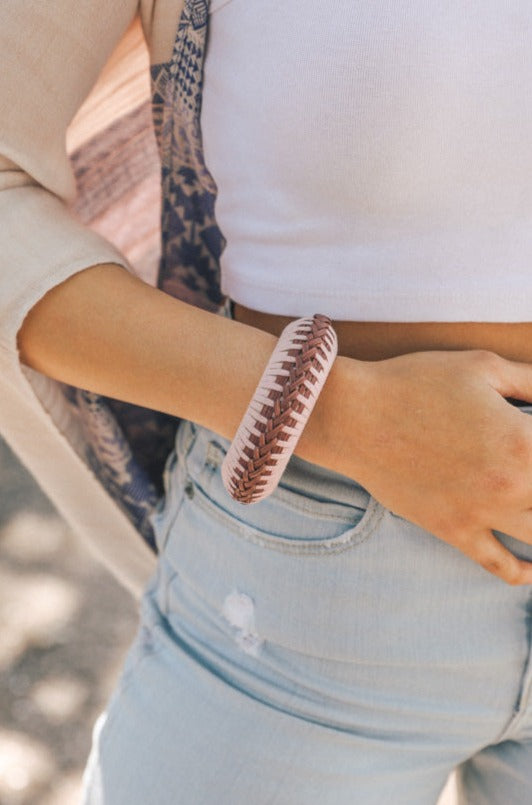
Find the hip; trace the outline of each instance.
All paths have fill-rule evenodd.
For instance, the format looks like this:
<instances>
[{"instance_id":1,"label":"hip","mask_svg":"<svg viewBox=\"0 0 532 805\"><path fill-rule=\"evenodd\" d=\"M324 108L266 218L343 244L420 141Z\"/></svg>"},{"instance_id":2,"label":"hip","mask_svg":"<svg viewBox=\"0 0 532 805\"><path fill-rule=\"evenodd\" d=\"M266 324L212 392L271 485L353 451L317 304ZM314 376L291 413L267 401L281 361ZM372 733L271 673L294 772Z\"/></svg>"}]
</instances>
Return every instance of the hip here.
<instances>
[{"instance_id":1,"label":"hip","mask_svg":"<svg viewBox=\"0 0 532 805\"><path fill-rule=\"evenodd\" d=\"M353 480L293 456L275 492L263 501L246 506L228 496L221 478L221 465L229 444L222 436L187 421L179 429L174 459L170 459L165 504L156 516L155 528L160 554L157 572L144 599L144 618L169 645L185 646L202 664L247 693L291 713L341 729L363 722L368 695L373 698L371 725L382 714L380 729L401 732L406 719L422 732L425 719L452 716L466 726L474 714L476 727L467 740L496 740L513 714L530 657L530 589L508 586L450 546L388 510ZM501 534L499 538L515 551L532 559L532 547ZM520 716L532 730L532 715L527 708ZM391 696L402 704L391 711L386 704Z\"/></svg>"}]
</instances>

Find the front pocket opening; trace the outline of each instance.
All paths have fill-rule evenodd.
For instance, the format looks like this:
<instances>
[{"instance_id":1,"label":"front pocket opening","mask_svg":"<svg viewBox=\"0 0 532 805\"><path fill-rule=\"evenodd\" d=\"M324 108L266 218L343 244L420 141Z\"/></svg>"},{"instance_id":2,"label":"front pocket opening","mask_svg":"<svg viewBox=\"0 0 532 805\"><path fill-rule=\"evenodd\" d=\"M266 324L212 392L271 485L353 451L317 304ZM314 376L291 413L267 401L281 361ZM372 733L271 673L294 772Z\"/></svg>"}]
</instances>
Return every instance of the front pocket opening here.
<instances>
[{"instance_id":1,"label":"front pocket opening","mask_svg":"<svg viewBox=\"0 0 532 805\"><path fill-rule=\"evenodd\" d=\"M320 525L315 517L296 511L291 511L292 518L299 523L298 531L294 528L292 534L287 534L288 519L282 516L283 510L278 506L280 498L268 499L260 503L270 504L267 511L264 506L264 515L250 519L246 511L240 518L231 507L231 498L227 509L216 500L208 496L196 480L189 478L195 489L194 497L190 500L190 504L200 506L209 516L213 516L225 527L237 535L262 546L288 553L295 553L311 555L322 555L338 553L364 541L372 535L384 514L384 509L374 498L370 496L367 508L360 511L360 517L354 521L327 518ZM266 531L266 520L271 528ZM254 509L262 504L254 504ZM283 513L289 513L287 507ZM235 505L242 506L235 501Z\"/></svg>"}]
</instances>

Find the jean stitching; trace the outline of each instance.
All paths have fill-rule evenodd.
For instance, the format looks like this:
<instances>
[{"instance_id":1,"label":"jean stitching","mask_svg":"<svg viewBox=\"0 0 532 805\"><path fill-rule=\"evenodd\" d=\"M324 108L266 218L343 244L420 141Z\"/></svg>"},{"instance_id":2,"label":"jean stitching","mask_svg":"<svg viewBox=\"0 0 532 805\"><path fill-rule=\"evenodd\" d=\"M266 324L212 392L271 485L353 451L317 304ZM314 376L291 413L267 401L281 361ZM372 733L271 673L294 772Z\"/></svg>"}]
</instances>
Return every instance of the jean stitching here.
<instances>
[{"instance_id":1,"label":"jean stitching","mask_svg":"<svg viewBox=\"0 0 532 805\"><path fill-rule=\"evenodd\" d=\"M168 457L164 472L165 482L165 492L159 500L156 515L160 529L160 535L156 535L156 541L159 555L163 553L168 542L169 536L182 505L184 496L184 490L186 483L186 477L179 490L176 489L178 470L183 469L183 475L186 476L186 459L197 435L187 420L183 420L178 428L187 427L190 431L184 435L185 441L182 447L177 444L172 452L174 459L169 466L170 456Z\"/></svg>"},{"instance_id":2,"label":"jean stitching","mask_svg":"<svg viewBox=\"0 0 532 805\"><path fill-rule=\"evenodd\" d=\"M353 514L360 512L364 515L368 508L371 495L367 494L367 502L365 506L358 505L354 502L350 504L331 500L318 501L314 498L305 498L305 494L302 490L288 489L279 485L274 492L277 499L295 513L311 516L325 523L338 523L352 526ZM218 468L206 463L200 473L189 472L191 480L201 488L206 497L210 497L211 483ZM322 509L327 506L334 507L341 507L344 511L340 513L327 512ZM298 496L302 500L297 500Z\"/></svg>"},{"instance_id":3,"label":"jean stitching","mask_svg":"<svg viewBox=\"0 0 532 805\"><path fill-rule=\"evenodd\" d=\"M305 514L309 514L319 518L324 521L341 522L349 523L350 521L347 512L344 514L324 513L320 511L320 502L312 498L304 498L304 493L298 490L288 489L279 485L276 490L279 500L285 503L294 510ZM356 504L340 503L333 501L323 501L323 505L342 506L360 511L364 509ZM303 497L301 503L291 497L293 496L299 496ZM367 511L371 497L368 492L368 504L365 506Z\"/></svg>"},{"instance_id":4,"label":"jean stitching","mask_svg":"<svg viewBox=\"0 0 532 805\"><path fill-rule=\"evenodd\" d=\"M368 506L360 522L345 534L327 539L306 540L261 536L251 527L237 521L229 514L219 510L200 488L196 486L198 493L193 499L208 513L215 517L233 532L252 543L275 550L282 553L300 555L328 555L342 552L365 541L373 534L385 513L385 509L374 498L370 497Z\"/></svg>"},{"instance_id":5,"label":"jean stitching","mask_svg":"<svg viewBox=\"0 0 532 805\"><path fill-rule=\"evenodd\" d=\"M178 498L173 502L173 506L170 518L165 523L160 537L157 541L158 544L159 554L163 553L167 545L171 531L174 525L183 504L185 495L183 487L180 491Z\"/></svg>"},{"instance_id":6,"label":"jean stitching","mask_svg":"<svg viewBox=\"0 0 532 805\"><path fill-rule=\"evenodd\" d=\"M195 431L193 423L188 420L183 420L181 424L177 427L182 428L188 428L188 432L186 435L186 440L182 447L179 444L179 449L176 449L176 453L179 461L183 461L187 459L193 445L197 436L197 431Z\"/></svg>"},{"instance_id":7,"label":"jean stitching","mask_svg":"<svg viewBox=\"0 0 532 805\"><path fill-rule=\"evenodd\" d=\"M311 495L307 496L304 491L295 487L285 486L281 481L274 493L279 500L285 504L295 512L313 516L325 522L335 522L349 524L353 518L349 516L358 511L364 511L368 507L371 496L367 491L363 490L367 498L364 506L358 505L356 501L337 501L330 499L321 501ZM188 466L187 470L192 480L201 486L204 492L209 496L213 477L218 472L222 473L219 468L225 452L220 455L221 447L215 442L209 441L205 444L199 440L193 449L198 451L198 461L199 469ZM324 511L324 507L335 507L342 510L336 513ZM190 457L196 457L196 453L192 453Z\"/></svg>"},{"instance_id":8,"label":"jean stitching","mask_svg":"<svg viewBox=\"0 0 532 805\"><path fill-rule=\"evenodd\" d=\"M152 642L149 647L144 647L141 653L140 652L136 658L134 663L126 669L124 668L118 682L115 694L110 700L106 709L107 716L99 738L99 745L102 746L107 736L107 732L115 723L117 718L121 714L119 708L117 708L115 698L126 692L130 687L133 682L134 677L147 660L157 655L163 647L162 641L155 641L155 632L151 632Z\"/></svg>"}]
</instances>

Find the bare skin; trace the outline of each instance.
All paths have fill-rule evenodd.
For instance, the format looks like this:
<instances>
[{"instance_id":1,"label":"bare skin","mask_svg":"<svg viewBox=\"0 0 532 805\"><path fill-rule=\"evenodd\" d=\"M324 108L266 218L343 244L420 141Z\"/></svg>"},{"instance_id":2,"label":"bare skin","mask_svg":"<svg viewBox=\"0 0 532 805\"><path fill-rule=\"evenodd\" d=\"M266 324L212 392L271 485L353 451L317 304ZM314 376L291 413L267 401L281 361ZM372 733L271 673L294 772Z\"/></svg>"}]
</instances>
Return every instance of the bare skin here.
<instances>
[{"instance_id":1,"label":"bare skin","mask_svg":"<svg viewBox=\"0 0 532 805\"><path fill-rule=\"evenodd\" d=\"M510 360L532 362L532 323L456 322L377 322L333 321L338 338L339 354L359 360L375 361L417 351L482 349L492 351ZM282 330L293 318L256 311L235 302L234 315L236 320L279 336Z\"/></svg>"},{"instance_id":2,"label":"bare skin","mask_svg":"<svg viewBox=\"0 0 532 805\"><path fill-rule=\"evenodd\" d=\"M503 398L532 399L532 355L532 323L423 322L409 323L333 321L339 344L339 353L357 362L357 370L351 372L352 391L344 377L343 393L333 409L327 444L336 444L332 468L358 480L385 506L455 546L490 571L511 583L520 583L525 566L501 546L492 533L493 528L527 542L532 542L532 423L530 419ZM260 312L235 303L234 318L278 335L292 318ZM356 390L364 373L366 394ZM361 409L355 411L351 402L358 397Z\"/></svg>"},{"instance_id":3,"label":"bare skin","mask_svg":"<svg viewBox=\"0 0 532 805\"><path fill-rule=\"evenodd\" d=\"M532 564L517 559L492 534L494 528L532 545L532 420L503 399L509 396L532 401L532 356L526 344L531 343L532 325L525 324L517 339L510 335L513 325L494 326L478 327L475 340L464 325L427 325L423 338L411 338L415 328L377 323L375 329L359 323L340 323L340 353L295 452L303 458L358 480L384 505L451 544L509 584L532 584ZM275 336L255 320L247 323L216 316L172 298L134 278L118 265L100 265L81 271L48 292L28 314L19 332L20 360L43 373L78 386L194 420L227 437L232 438L274 346ZM348 354L362 328L366 332L365 353ZM504 334L501 342L492 338L498 326ZM394 330L398 340L389 339Z\"/></svg>"}]
</instances>

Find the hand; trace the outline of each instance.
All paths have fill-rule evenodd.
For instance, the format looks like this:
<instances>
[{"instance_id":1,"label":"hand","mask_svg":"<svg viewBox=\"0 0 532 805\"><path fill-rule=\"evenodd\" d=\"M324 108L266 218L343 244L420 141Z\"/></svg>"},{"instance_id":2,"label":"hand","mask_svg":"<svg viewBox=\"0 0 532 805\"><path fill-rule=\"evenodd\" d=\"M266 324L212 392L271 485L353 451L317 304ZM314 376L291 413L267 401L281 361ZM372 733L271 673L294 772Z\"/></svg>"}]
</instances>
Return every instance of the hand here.
<instances>
[{"instance_id":1,"label":"hand","mask_svg":"<svg viewBox=\"0 0 532 805\"><path fill-rule=\"evenodd\" d=\"M518 559L494 537L493 528L532 545L532 419L506 401L505 396L532 401L532 365L507 360L491 352L472 350L418 352L376 362L344 361L342 396L334 408L327 431L329 467L357 480L384 506L454 546L489 571L511 584L532 584L532 564Z\"/></svg>"}]
</instances>

